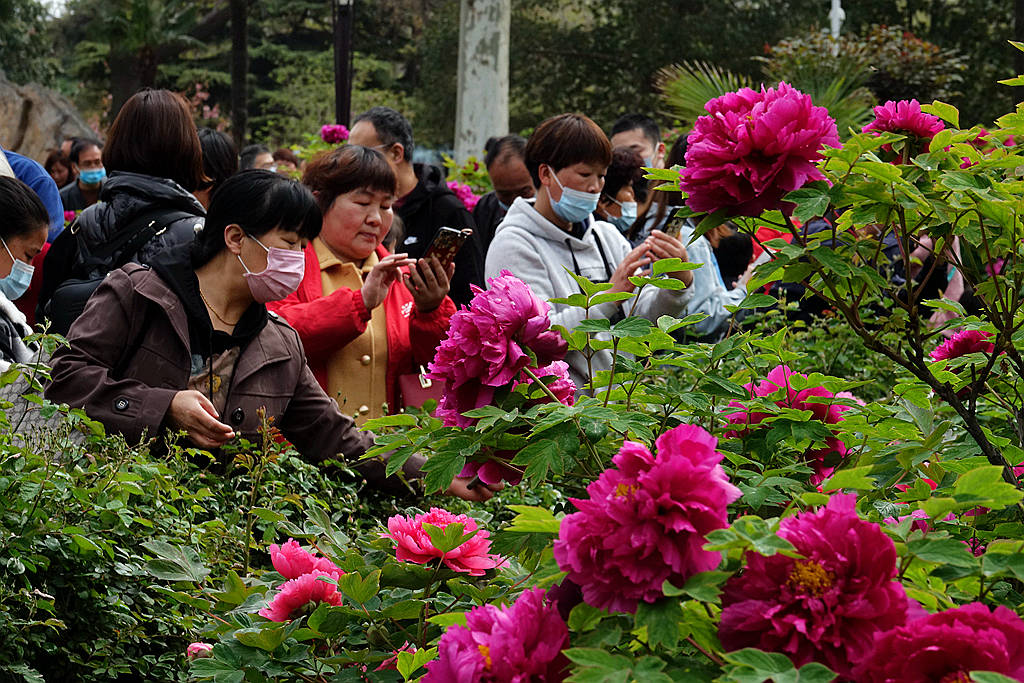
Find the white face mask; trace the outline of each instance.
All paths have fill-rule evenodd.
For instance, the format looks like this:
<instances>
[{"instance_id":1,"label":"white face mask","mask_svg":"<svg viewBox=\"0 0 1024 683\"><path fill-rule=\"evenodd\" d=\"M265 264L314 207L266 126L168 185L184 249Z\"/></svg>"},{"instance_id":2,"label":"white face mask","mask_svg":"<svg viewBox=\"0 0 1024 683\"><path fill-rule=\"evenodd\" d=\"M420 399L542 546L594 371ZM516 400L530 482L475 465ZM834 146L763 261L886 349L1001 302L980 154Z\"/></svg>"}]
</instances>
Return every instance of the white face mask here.
<instances>
[{"instance_id":1,"label":"white face mask","mask_svg":"<svg viewBox=\"0 0 1024 683\"><path fill-rule=\"evenodd\" d=\"M621 216L617 217L613 216L608 216L609 221L619 229L621 233L626 233L636 220L638 213L638 204L634 201L620 202L612 198L608 198L613 202L619 206L621 210Z\"/></svg>"},{"instance_id":2,"label":"white face mask","mask_svg":"<svg viewBox=\"0 0 1024 683\"><path fill-rule=\"evenodd\" d=\"M12 267L9 275L0 280L0 291L8 300L13 301L24 295L31 283L34 272L34 266L14 258L4 240L0 237L0 242L12 261Z\"/></svg>"},{"instance_id":3,"label":"white face mask","mask_svg":"<svg viewBox=\"0 0 1024 683\"><path fill-rule=\"evenodd\" d=\"M552 209L559 217L570 223L582 222L597 208L601 193L590 193L564 187L552 168L552 177L563 192L558 201L551 200Z\"/></svg>"}]
</instances>

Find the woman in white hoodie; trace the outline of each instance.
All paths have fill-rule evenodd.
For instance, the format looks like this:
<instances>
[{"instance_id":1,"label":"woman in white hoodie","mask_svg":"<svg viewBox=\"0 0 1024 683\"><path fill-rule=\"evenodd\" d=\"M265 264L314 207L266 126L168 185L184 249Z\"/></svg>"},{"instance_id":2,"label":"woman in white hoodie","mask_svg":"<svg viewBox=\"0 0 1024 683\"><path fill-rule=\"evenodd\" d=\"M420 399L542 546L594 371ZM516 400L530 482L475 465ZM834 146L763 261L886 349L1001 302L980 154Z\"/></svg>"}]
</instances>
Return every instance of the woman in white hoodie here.
<instances>
[{"instance_id":1,"label":"woman in white hoodie","mask_svg":"<svg viewBox=\"0 0 1024 683\"><path fill-rule=\"evenodd\" d=\"M570 272L613 285L609 292L633 292L635 287L628 278L662 258L688 258L680 240L655 230L634 249L615 226L593 218L612 156L610 143L601 128L582 114L563 114L544 121L532 134L525 149L525 162L538 192L533 200L517 198L498 227L487 254L485 272L488 279L507 269L526 282L540 299L567 297L580 291ZM634 299L600 304L590 309L589 317L616 320L629 312L653 321L662 315L680 316L690 296L689 289L676 290L645 287L633 309ZM589 365L582 353L572 352L567 357L573 379L581 389L589 379L588 373L611 369L611 352L604 350L596 353ZM587 316L583 309L553 303L551 322L572 330ZM689 270L670 274L688 285L692 280Z\"/></svg>"},{"instance_id":2,"label":"woman in white hoodie","mask_svg":"<svg viewBox=\"0 0 1024 683\"><path fill-rule=\"evenodd\" d=\"M0 370L5 370L13 363L26 363L33 360L34 352L22 340L33 331L27 324L25 315L15 307L13 301L25 294L32 279L33 271L32 261L45 244L50 220L45 207L34 191L21 181L12 177L0 176L0 266Z\"/></svg>"}]
</instances>

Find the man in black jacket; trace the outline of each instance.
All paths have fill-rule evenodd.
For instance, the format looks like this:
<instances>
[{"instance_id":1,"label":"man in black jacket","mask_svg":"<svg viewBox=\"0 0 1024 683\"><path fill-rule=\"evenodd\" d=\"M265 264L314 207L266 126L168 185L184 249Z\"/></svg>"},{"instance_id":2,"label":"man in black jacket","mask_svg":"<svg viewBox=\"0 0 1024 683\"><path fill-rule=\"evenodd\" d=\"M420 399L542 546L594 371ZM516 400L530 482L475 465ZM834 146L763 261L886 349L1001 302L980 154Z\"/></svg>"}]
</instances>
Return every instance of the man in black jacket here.
<instances>
[{"instance_id":1,"label":"man in black jacket","mask_svg":"<svg viewBox=\"0 0 1024 683\"><path fill-rule=\"evenodd\" d=\"M412 258L421 258L439 228L473 229L474 233L457 254L449 295L457 305L468 304L472 296L470 284L483 285L483 271L484 253L473 217L460 200L447 186L445 172L437 166L411 163L414 145L410 123L400 113L390 108L377 106L356 117L348 142L381 151L397 175L398 187L395 211L404 223L404 240L396 246L395 251L405 253Z\"/></svg>"},{"instance_id":2,"label":"man in black jacket","mask_svg":"<svg viewBox=\"0 0 1024 683\"><path fill-rule=\"evenodd\" d=\"M535 194L535 189L525 163L525 153L526 139L518 135L509 135L502 137L493 137L489 139L485 148L485 165L494 190L482 196L473 211L473 217L476 223L485 254L497 227L504 217L508 209L517 197L532 198Z\"/></svg>"}]
</instances>

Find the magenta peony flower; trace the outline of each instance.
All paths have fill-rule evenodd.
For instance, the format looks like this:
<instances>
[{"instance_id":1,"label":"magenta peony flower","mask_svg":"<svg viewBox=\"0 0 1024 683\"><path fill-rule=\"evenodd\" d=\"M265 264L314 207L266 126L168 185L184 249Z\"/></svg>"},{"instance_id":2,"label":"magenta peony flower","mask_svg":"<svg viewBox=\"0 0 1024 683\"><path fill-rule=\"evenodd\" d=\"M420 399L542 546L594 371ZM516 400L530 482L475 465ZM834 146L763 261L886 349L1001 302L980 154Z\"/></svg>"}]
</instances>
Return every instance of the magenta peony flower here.
<instances>
[{"instance_id":1,"label":"magenta peony flower","mask_svg":"<svg viewBox=\"0 0 1024 683\"><path fill-rule=\"evenodd\" d=\"M826 665L843 677L849 677L852 670L870 650L875 634L905 624L909 602L902 584L895 580L897 571L895 546L878 525L860 519L855 510L856 495L833 495L826 506L814 512L804 512L783 520L778 535L792 543L803 560L777 554L770 557L748 552L745 571L725 582L719 636L727 651L750 647L787 655L798 667L814 660Z\"/></svg>"},{"instance_id":2,"label":"magenta peony flower","mask_svg":"<svg viewBox=\"0 0 1024 683\"><path fill-rule=\"evenodd\" d=\"M259 610L258 614L272 621L283 622L305 613L304 609L307 605L313 608L320 603L325 602L334 606L342 605L342 595L337 592L336 575L327 574L315 569L310 572L284 583L266 608ZM330 579L332 581L322 581L319 577Z\"/></svg>"},{"instance_id":3,"label":"magenta peony flower","mask_svg":"<svg viewBox=\"0 0 1024 683\"><path fill-rule=\"evenodd\" d=\"M836 396L823 387L812 387L797 391L792 388L789 378L798 374L786 365L780 365L772 369L765 380L756 385L749 383L744 386L753 398L767 398L785 388L785 397L775 401L776 406L811 411L813 418L827 424L836 424L843 421L843 411L850 410L850 406L828 401L821 402L807 400L813 397L823 399L831 399ZM804 455L815 471L809 483L818 484L830 475L835 469L826 465L826 459L830 456L843 458L847 451L844 442L833 436L825 440L824 447L808 450ZM726 416L730 423L737 425L759 426L770 414L758 411L751 412L744 409ZM726 431L726 436L733 437L745 434L749 430L745 429ZM742 404L732 400L728 406L742 408Z\"/></svg>"},{"instance_id":4,"label":"magenta peony flower","mask_svg":"<svg viewBox=\"0 0 1024 683\"><path fill-rule=\"evenodd\" d=\"M729 482L719 463L723 455L716 451L717 440L697 425L680 425L657 438L657 457L642 444L626 441L613 460L615 467L606 470L588 486L589 500L571 499L579 511L562 519L559 538L554 545L554 556L571 581L582 588L584 600L593 607L635 613L639 601L653 602L662 597L662 585L667 579L680 586L692 575L718 567L721 553L702 550L709 532L727 526L727 505L739 497L741 492Z\"/></svg>"},{"instance_id":5,"label":"magenta peony flower","mask_svg":"<svg viewBox=\"0 0 1024 683\"><path fill-rule=\"evenodd\" d=\"M512 606L497 606L486 604L474 608L466 614L467 626L451 625L442 636L438 646L438 658L426 664L427 672L421 683L527 683L536 682L557 683L565 679L569 662L561 652L569 643L568 629L556 608L546 603L544 589L534 588L523 593Z\"/></svg>"},{"instance_id":6,"label":"magenta peony flower","mask_svg":"<svg viewBox=\"0 0 1024 683\"><path fill-rule=\"evenodd\" d=\"M778 87L756 91L746 88L711 100L705 105L708 115L699 117L687 139L686 163L680 174L680 187L688 193L687 204L693 211L710 212L727 208L729 215L759 216L764 211L782 207L781 197L811 181L824 178L814 163L822 158L820 152L823 146L839 146L839 139L835 122L824 107L814 106L809 96L783 82Z\"/></svg>"},{"instance_id":7,"label":"magenta peony flower","mask_svg":"<svg viewBox=\"0 0 1024 683\"><path fill-rule=\"evenodd\" d=\"M298 542L291 538L281 546L270 544L269 550L274 568L282 576L287 579L295 579L316 569L327 575L332 575L336 578L344 573L328 559L316 556L301 548Z\"/></svg>"},{"instance_id":8,"label":"magenta peony flower","mask_svg":"<svg viewBox=\"0 0 1024 683\"><path fill-rule=\"evenodd\" d=\"M488 531L479 530L475 520L463 514L455 515L441 508L431 508L429 512L411 518L395 515L388 520L388 533L381 536L390 538L396 543L397 560L425 564L436 558L443 558L444 564L454 571L466 573L472 576L481 576L488 570L499 566L503 563L500 556L489 554L490 544ZM422 527L426 523L445 529L449 524L463 523L463 534L477 531L476 535L454 550L444 553L434 547L428 534Z\"/></svg>"},{"instance_id":9,"label":"magenta peony flower","mask_svg":"<svg viewBox=\"0 0 1024 683\"><path fill-rule=\"evenodd\" d=\"M993 612L981 602L967 605L913 620L900 627L878 635L873 651L858 669L855 679L861 683L970 683L970 671L995 672L1019 681L1024 679L1024 621L1008 608L999 605Z\"/></svg>"},{"instance_id":10,"label":"magenta peony flower","mask_svg":"<svg viewBox=\"0 0 1024 683\"><path fill-rule=\"evenodd\" d=\"M63 218L65 226L69 225L70 223L74 221L77 216L79 212L73 210L69 211L63 211Z\"/></svg>"},{"instance_id":11,"label":"magenta peony flower","mask_svg":"<svg viewBox=\"0 0 1024 683\"><path fill-rule=\"evenodd\" d=\"M212 652L213 646L210 644L199 642L193 642L187 647L186 654L187 659L192 660L202 658L212 657Z\"/></svg>"},{"instance_id":12,"label":"magenta peony flower","mask_svg":"<svg viewBox=\"0 0 1024 683\"><path fill-rule=\"evenodd\" d=\"M945 341L930 353L931 359L935 361L956 358L971 353L979 352L990 353L994 352L994 344L987 340L992 334L988 332L979 330L963 330L955 333L952 337Z\"/></svg>"},{"instance_id":13,"label":"magenta peony flower","mask_svg":"<svg viewBox=\"0 0 1024 683\"><path fill-rule=\"evenodd\" d=\"M349 130L345 125L339 124L329 124L322 126L320 133L321 139L330 144L337 144L345 142L349 137Z\"/></svg>"},{"instance_id":14,"label":"magenta peony flower","mask_svg":"<svg viewBox=\"0 0 1024 683\"><path fill-rule=\"evenodd\" d=\"M863 127L862 132L882 131L901 134L927 141L931 139L944 128L942 121L935 116L922 112L920 104L916 99L895 102L891 100L882 105L874 107L875 120ZM891 150L891 145L882 147Z\"/></svg>"},{"instance_id":15,"label":"magenta peony flower","mask_svg":"<svg viewBox=\"0 0 1024 683\"><path fill-rule=\"evenodd\" d=\"M447 181L447 187L455 193L462 202L467 210L472 212L481 198L473 192L472 188L468 185L454 181Z\"/></svg>"},{"instance_id":16,"label":"magenta peony flower","mask_svg":"<svg viewBox=\"0 0 1024 683\"><path fill-rule=\"evenodd\" d=\"M489 289L485 291L475 287L475 295L469 306L458 311L451 318L448 335L442 342L430 367L429 378L446 380L446 389L435 414L448 425L471 426L474 421L461 415L465 412L491 403L496 388L503 387L519 379L524 368L548 365L564 358L568 345L559 333L550 329L549 305L535 297L527 284L503 270L499 276L489 280ZM535 363L528 352L536 357Z\"/></svg>"}]
</instances>

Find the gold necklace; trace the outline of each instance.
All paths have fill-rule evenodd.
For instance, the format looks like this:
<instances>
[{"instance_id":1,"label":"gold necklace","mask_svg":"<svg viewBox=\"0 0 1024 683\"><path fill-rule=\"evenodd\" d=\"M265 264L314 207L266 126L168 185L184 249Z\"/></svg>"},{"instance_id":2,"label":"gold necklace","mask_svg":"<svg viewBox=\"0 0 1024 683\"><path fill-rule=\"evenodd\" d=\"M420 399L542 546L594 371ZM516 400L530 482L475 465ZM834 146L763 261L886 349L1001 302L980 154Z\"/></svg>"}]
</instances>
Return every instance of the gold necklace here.
<instances>
[{"instance_id":1,"label":"gold necklace","mask_svg":"<svg viewBox=\"0 0 1024 683\"><path fill-rule=\"evenodd\" d=\"M206 298L200 287L199 291L201 298L209 311L213 313L216 318L223 324L228 326L232 326L236 325L238 321L230 322L224 319L214 308Z\"/></svg>"}]
</instances>

